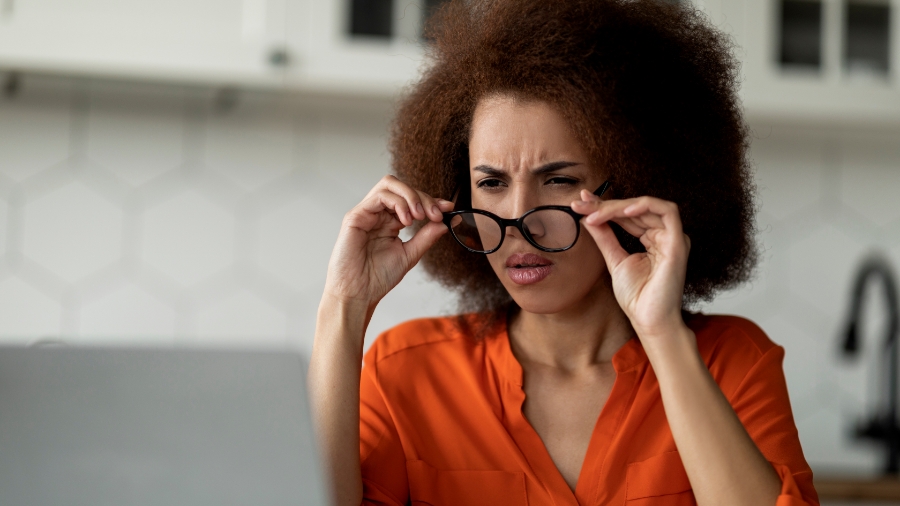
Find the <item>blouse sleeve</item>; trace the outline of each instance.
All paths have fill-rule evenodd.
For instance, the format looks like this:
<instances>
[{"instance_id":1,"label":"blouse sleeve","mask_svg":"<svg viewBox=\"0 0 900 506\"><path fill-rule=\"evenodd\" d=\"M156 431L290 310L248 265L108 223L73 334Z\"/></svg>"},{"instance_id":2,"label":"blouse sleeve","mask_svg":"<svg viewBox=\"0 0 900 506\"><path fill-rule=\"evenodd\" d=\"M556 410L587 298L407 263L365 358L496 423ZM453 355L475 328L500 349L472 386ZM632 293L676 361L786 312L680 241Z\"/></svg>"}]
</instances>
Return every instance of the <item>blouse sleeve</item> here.
<instances>
[{"instance_id":1,"label":"blouse sleeve","mask_svg":"<svg viewBox=\"0 0 900 506\"><path fill-rule=\"evenodd\" d=\"M376 367L368 364L362 369L360 389L360 454L363 485L363 505L382 505L403 506L407 504L409 489L406 468L406 460L397 430L374 377Z\"/></svg>"},{"instance_id":2,"label":"blouse sleeve","mask_svg":"<svg viewBox=\"0 0 900 506\"><path fill-rule=\"evenodd\" d=\"M812 472L803 455L798 433L793 418L785 379L782 367L784 348L775 346L766 351L747 373L734 392L729 396L732 406L751 437L765 457L774 467L782 482L782 488L776 506L800 506L819 505L818 497L813 485Z\"/></svg>"}]
</instances>

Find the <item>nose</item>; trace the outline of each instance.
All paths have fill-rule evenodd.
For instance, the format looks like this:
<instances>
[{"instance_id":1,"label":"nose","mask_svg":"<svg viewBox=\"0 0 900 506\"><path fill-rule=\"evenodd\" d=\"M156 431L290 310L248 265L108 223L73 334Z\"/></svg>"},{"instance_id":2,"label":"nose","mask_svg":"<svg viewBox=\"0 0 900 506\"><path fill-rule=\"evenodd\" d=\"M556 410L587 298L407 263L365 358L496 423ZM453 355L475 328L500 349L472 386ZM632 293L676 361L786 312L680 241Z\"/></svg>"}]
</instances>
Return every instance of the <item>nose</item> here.
<instances>
[{"instance_id":1,"label":"nose","mask_svg":"<svg viewBox=\"0 0 900 506\"><path fill-rule=\"evenodd\" d=\"M546 233L548 228L541 216L542 212L539 211L529 216L527 220L523 220L522 226L526 233L536 240L540 240Z\"/></svg>"},{"instance_id":2,"label":"nose","mask_svg":"<svg viewBox=\"0 0 900 506\"><path fill-rule=\"evenodd\" d=\"M539 205L536 193L531 185L521 184L515 187L509 196L510 204L507 217L510 219L518 219L530 210ZM507 227L507 235L523 239L520 231L514 226ZM533 235L539 231L529 230L527 231Z\"/></svg>"}]
</instances>

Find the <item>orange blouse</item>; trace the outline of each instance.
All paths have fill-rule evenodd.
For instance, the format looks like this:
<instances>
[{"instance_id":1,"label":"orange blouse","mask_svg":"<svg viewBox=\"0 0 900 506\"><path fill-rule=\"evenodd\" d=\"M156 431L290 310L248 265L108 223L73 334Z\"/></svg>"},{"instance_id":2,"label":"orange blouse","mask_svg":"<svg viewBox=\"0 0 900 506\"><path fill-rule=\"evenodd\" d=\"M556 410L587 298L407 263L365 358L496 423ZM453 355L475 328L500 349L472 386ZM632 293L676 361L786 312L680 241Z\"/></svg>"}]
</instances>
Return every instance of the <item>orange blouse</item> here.
<instances>
[{"instance_id":1,"label":"orange blouse","mask_svg":"<svg viewBox=\"0 0 900 506\"><path fill-rule=\"evenodd\" d=\"M695 498L665 417L657 380L639 340L633 338L614 355L613 364L617 374L612 391L595 425L575 492L571 491L521 409L525 399L522 368L511 351L505 329L478 342L459 332L452 317L409 321L381 334L366 354L361 379L360 447L365 504L491 505L655 505L694 505ZM687 324L695 333L702 358L754 441L779 474L783 483L777 506L819 505L810 469L803 456L791 410L782 365L784 351L751 322L736 316L688 315Z\"/></svg>"}]
</instances>

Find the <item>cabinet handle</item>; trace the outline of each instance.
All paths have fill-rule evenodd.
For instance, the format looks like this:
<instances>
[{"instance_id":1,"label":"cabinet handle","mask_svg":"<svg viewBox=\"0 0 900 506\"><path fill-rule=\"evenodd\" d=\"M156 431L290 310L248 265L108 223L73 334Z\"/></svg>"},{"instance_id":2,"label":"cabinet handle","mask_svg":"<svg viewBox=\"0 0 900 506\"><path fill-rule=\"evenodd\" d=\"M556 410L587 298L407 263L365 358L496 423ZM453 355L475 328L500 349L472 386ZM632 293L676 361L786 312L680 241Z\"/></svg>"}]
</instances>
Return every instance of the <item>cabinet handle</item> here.
<instances>
[{"instance_id":1,"label":"cabinet handle","mask_svg":"<svg viewBox=\"0 0 900 506\"><path fill-rule=\"evenodd\" d=\"M268 55L268 60L271 65L277 67L285 67L290 64L290 56L286 48L273 48Z\"/></svg>"},{"instance_id":2,"label":"cabinet handle","mask_svg":"<svg viewBox=\"0 0 900 506\"><path fill-rule=\"evenodd\" d=\"M21 88L21 79L18 72L10 72L5 78L2 87L2 92L5 98L10 99L15 98L18 94Z\"/></svg>"}]
</instances>

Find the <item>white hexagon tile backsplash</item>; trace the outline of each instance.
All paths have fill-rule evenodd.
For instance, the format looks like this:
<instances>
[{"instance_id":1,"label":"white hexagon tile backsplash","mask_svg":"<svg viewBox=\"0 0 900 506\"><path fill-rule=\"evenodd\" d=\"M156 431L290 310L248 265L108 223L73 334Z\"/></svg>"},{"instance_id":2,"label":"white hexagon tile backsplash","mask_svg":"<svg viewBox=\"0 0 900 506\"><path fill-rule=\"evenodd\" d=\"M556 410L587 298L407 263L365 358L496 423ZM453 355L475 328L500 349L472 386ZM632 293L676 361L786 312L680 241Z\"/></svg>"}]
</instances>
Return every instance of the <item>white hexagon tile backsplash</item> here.
<instances>
[{"instance_id":1,"label":"white hexagon tile backsplash","mask_svg":"<svg viewBox=\"0 0 900 506\"><path fill-rule=\"evenodd\" d=\"M390 168L386 142L391 107L364 105L358 108L262 93L241 95L236 105L217 103L215 93L175 87L27 78L20 94L0 102L0 341L26 343L45 338L79 343L296 348L309 349L328 259L342 218ZM702 306L702 310L740 314L752 318L786 349L785 371L805 452L815 468L878 466L879 454L846 438L854 420L877 402L872 371L881 353L876 345L885 311L875 305L869 310L862 356L856 362L840 358L837 345L847 312L849 285L860 260L870 251L879 250L900 267L900 210L895 197L900 187L900 141L898 134L756 126L752 149L758 186L761 263L755 280ZM426 279L418 267L381 303L372 320L367 342L381 331L408 318L453 312L454 298Z\"/></svg>"}]
</instances>

